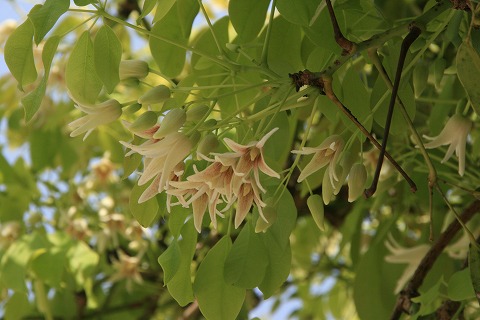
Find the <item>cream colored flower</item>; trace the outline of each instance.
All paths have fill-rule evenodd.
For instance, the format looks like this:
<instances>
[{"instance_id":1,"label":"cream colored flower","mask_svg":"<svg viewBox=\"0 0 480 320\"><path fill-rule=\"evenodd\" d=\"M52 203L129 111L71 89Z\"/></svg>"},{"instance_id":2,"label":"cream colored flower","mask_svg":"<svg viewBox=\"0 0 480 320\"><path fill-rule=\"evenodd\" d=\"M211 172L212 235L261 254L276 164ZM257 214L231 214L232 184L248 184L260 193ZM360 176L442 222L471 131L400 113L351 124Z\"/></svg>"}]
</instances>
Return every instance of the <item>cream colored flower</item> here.
<instances>
[{"instance_id":1,"label":"cream colored flower","mask_svg":"<svg viewBox=\"0 0 480 320\"><path fill-rule=\"evenodd\" d=\"M140 60L121 60L119 68L119 74L120 80L123 80L131 78L138 79L143 79L148 75L149 71L149 67L146 61Z\"/></svg>"},{"instance_id":2,"label":"cream colored flower","mask_svg":"<svg viewBox=\"0 0 480 320\"><path fill-rule=\"evenodd\" d=\"M268 222L263 213L263 208L266 207L266 203L263 202L260 197L259 188L256 184L256 180L247 180L241 185L239 189L236 193L237 201L237 207L235 215L235 228L238 228L250 210L253 204L256 205L260 216L264 221Z\"/></svg>"},{"instance_id":3,"label":"cream colored flower","mask_svg":"<svg viewBox=\"0 0 480 320\"><path fill-rule=\"evenodd\" d=\"M135 152L145 157L145 161L144 170L138 181L138 185L142 185L157 177L158 181L153 182L158 188L158 192L162 191L166 188L168 181L172 178L171 173L174 172L175 167L190 153L192 146L191 142L184 134L176 132L171 134L160 140L154 139L148 140L140 145L135 145L121 141L119 142L132 150L125 154L128 156Z\"/></svg>"},{"instance_id":4,"label":"cream colored flower","mask_svg":"<svg viewBox=\"0 0 480 320\"><path fill-rule=\"evenodd\" d=\"M125 279L127 281L126 286L128 291L131 291L133 282L135 282L138 284L142 284L143 280L140 273L140 263L141 261L139 257L133 257L129 256L122 251L118 251L118 259L113 259L112 264L115 272L108 280L111 282L115 282L120 281Z\"/></svg>"},{"instance_id":5,"label":"cream colored flower","mask_svg":"<svg viewBox=\"0 0 480 320\"><path fill-rule=\"evenodd\" d=\"M236 175L244 177L248 175L252 171L253 171L255 182L259 189L263 192L265 191L260 182L259 175L259 171L260 171L269 176L276 178L280 178L280 175L266 164L263 153L263 148L269 137L279 129L275 127L260 140L251 142L246 145L239 144L230 139L226 138L223 140L234 153L219 155L223 162L224 161L229 158L238 158L238 161L233 168Z\"/></svg>"},{"instance_id":6,"label":"cream colored flower","mask_svg":"<svg viewBox=\"0 0 480 320\"><path fill-rule=\"evenodd\" d=\"M415 271L421 261L430 248L430 246L426 244L422 244L411 248L405 248L400 246L395 240L391 234L388 235L389 239L385 241L385 245L391 254L385 257L385 260L390 263L401 264L408 264L404 271L402 275L398 280L394 293L397 294L402 290L407 282L411 277Z\"/></svg>"},{"instance_id":7,"label":"cream colored flower","mask_svg":"<svg viewBox=\"0 0 480 320\"><path fill-rule=\"evenodd\" d=\"M348 202L354 202L358 197L364 193L367 177L367 173L366 169L364 165L360 163L356 163L351 167L348 178Z\"/></svg>"},{"instance_id":8,"label":"cream colored flower","mask_svg":"<svg viewBox=\"0 0 480 320\"><path fill-rule=\"evenodd\" d=\"M101 125L107 124L114 121L120 117L122 113L122 106L116 99L111 99L97 105L87 105L76 102L75 107L86 113L86 115L69 123L69 127L73 128L73 130L69 136L74 137L86 133L83 139L84 141L92 131L97 127Z\"/></svg>"},{"instance_id":9,"label":"cream colored flower","mask_svg":"<svg viewBox=\"0 0 480 320\"><path fill-rule=\"evenodd\" d=\"M432 141L424 145L428 149L446 145L450 145L441 163L443 163L451 157L454 151L458 157L459 165L458 173L463 176L465 169L465 150L467 137L473 125L472 121L463 117L458 114L454 114L447 122L445 126L439 135L434 137L423 136Z\"/></svg>"},{"instance_id":10,"label":"cream colored flower","mask_svg":"<svg viewBox=\"0 0 480 320\"><path fill-rule=\"evenodd\" d=\"M294 153L303 155L314 154L313 157L307 165L303 169L297 181L300 182L306 179L310 175L319 170L327 165L329 165L328 171L331 184L335 186L335 182L339 180L336 169L340 154L343 151L344 141L339 135L332 135L326 139L318 146L314 148L310 147L303 147L302 150L295 150L291 152Z\"/></svg>"}]
</instances>

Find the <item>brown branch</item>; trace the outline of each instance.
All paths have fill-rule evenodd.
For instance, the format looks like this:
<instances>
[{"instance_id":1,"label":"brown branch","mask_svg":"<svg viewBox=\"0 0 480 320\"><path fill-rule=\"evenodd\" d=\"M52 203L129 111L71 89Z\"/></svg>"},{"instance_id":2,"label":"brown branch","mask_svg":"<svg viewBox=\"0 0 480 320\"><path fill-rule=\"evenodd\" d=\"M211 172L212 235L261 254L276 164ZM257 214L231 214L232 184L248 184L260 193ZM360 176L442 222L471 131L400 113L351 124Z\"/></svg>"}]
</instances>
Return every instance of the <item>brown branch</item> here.
<instances>
[{"instance_id":1,"label":"brown branch","mask_svg":"<svg viewBox=\"0 0 480 320\"><path fill-rule=\"evenodd\" d=\"M439 256L461 228L460 223L455 219L440 236L423 258L409 282L407 284L404 290L402 290L398 298L390 319L393 320L398 320L404 312L408 314L412 303L410 299L419 295L418 290L422 284L426 276ZM474 215L480 211L480 200L475 200L469 207L464 210L460 216L460 219L465 223L471 219Z\"/></svg>"},{"instance_id":2,"label":"brown branch","mask_svg":"<svg viewBox=\"0 0 480 320\"><path fill-rule=\"evenodd\" d=\"M343 50L342 55L350 55L355 52L356 44L351 41L345 38L343 35L339 26L330 0L326 0L326 2L329 14L332 24L334 32L334 36L337 43Z\"/></svg>"},{"instance_id":3,"label":"brown branch","mask_svg":"<svg viewBox=\"0 0 480 320\"><path fill-rule=\"evenodd\" d=\"M372 196L376 191L385 154L388 140L391 122L393 116L394 106L396 101L404 64L409 48L413 42L417 39L422 30L413 24L410 31L404 39L402 43L395 76L386 120L384 130L384 135L382 145L373 179L370 188L366 189L364 193L365 197L368 198Z\"/></svg>"}]
</instances>

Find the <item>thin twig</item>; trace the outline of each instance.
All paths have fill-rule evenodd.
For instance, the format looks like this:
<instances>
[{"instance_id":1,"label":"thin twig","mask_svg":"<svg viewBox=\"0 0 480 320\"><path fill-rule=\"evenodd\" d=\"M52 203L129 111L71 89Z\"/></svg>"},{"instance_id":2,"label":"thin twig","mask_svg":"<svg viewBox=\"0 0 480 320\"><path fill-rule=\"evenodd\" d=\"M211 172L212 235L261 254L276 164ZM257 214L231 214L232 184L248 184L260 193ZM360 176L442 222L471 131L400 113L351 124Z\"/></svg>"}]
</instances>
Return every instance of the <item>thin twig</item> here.
<instances>
[{"instance_id":1,"label":"thin twig","mask_svg":"<svg viewBox=\"0 0 480 320\"><path fill-rule=\"evenodd\" d=\"M402 42L399 58L398 62L390 101L385 125L384 130L384 135L382 145L372 183L370 188L366 189L364 193L367 198L371 197L376 191L384 158L386 152L386 148L388 140L391 122L393 114L395 102L397 100L397 96L404 64L409 48L413 42L417 39L421 32L419 28L413 25L410 31L407 35Z\"/></svg>"}]
</instances>

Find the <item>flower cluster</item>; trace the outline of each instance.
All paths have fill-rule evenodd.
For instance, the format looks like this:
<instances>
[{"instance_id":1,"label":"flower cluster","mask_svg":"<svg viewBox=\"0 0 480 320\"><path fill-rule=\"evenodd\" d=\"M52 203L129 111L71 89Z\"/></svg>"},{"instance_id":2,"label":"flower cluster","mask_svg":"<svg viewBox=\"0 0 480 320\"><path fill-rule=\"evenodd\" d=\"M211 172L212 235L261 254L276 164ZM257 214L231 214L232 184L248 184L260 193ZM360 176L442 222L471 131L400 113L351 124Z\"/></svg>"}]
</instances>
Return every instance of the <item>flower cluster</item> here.
<instances>
[{"instance_id":1,"label":"flower cluster","mask_svg":"<svg viewBox=\"0 0 480 320\"><path fill-rule=\"evenodd\" d=\"M297 182L301 182L312 174L328 165L323 178L322 187L322 197L325 204L329 203L333 195L337 195L348 176L349 196L348 202L354 202L363 192L367 176L366 170L363 164L353 164L352 157L348 152L343 153L344 141L342 137L338 135L333 135L326 138L318 147L304 147L300 150L295 150L291 152L295 154L306 155L313 154L312 158L304 168L298 178Z\"/></svg>"},{"instance_id":2,"label":"flower cluster","mask_svg":"<svg viewBox=\"0 0 480 320\"><path fill-rule=\"evenodd\" d=\"M134 152L143 155L145 164L143 172L138 181L139 186L150 182L150 184L140 197L138 202L143 202L162 192L167 193L167 209L170 213L171 206L178 205L185 207L192 207L195 228L200 232L204 214L208 208L209 216L215 228L217 224L217 216L223 217L224 212L236 204L235 223L236 228L242 223L253 204L257 206L260 216L265 220L262 209L267 205L262 201L261 194L267 192L260 182L260 172L277 179L281 176L266 164L263 153L263 146L267 140L278 128L273 129L260 140L251 142L246 145L239 144L227 138L223 141L233 151L226 153L212 153L213 159L201 154L198 156L211 163L204 169L200 171L194 166L195 172L182 180L184 169L184 160L189 154L193 146L191 140L182 133L178 132L170 133L158 140L154 136L163 124L159 124L145 131L142 136L149 139L140 145L135 145L125 142L120 142L125 146L131 149L126 155L130 155ZM172 196L176 197L178 202L172 202Z\"/></svg>"}]
</instances>

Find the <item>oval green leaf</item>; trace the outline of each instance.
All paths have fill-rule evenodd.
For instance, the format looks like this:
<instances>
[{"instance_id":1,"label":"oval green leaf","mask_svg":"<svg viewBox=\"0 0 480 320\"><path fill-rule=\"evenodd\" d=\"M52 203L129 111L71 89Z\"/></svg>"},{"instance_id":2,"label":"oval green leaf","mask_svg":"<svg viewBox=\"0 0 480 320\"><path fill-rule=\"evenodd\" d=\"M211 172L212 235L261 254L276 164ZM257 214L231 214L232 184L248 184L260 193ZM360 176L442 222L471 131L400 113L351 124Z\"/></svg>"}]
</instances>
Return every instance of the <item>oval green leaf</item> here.
<instances>
[{"instance_id":1,"label":"oval green leaf","mask_svg":"<svg viewBox=\"0 0 480 320\"><path fill-rule=\"evenodd\" d=\"M27 19L24 23L17 27L17 28L6 41L4 49L5 61L10 71L19 84L19 88L23 91L23 86L27 85L35 81L37 77L37 73L34 62L32 40L34 33L34 28L32 22Z\"/></svg>"},{"instance_id":2,"label":"oval green leaf","mask_svg":"<svg viewBox=\"0 0 480 320\"><path fill-rule=\"evenodd\" d=\"M261 30L265 22L266 14L270 1L271 0L232 0L229 2L228 11L232 24L236 31L240 42L247 42L253 40Z\"/></svg>"},{"instance_id":3,"label":"oval green leaf","mask_svg":"<svg viewBox=\"0 0 480 320\"><path fill-rule=\"evenodd\" d=\"M97 76L94 61L94 53L93 44L90 38L89 32L85 31L78 40L71 53L67 63L65 71L66 85L72 97L80 103L90 104L94 104L102 88L102 84Z\"/></svg>"},{"instance_id":4,"label":"oval green leaf","mask_svg":"<svg viewBox=\"0 0 480 320\"><path fill-rule=\"evenodd\" d=\"M36 7L37 9L33 10L33 8L28 15L34 26L34 40L37 45L40 43L45 36L52 28L56 23L61 16L68 10L70 4L70 0L46 0L44 5Z\"/></svg>"},{"instance_id":5,"label":"oval green leaf","mask_svg":"<svg viewBox=\"0 0 480 320\"><path fill-rule=\"evenodd\" d=\"M132 189L129 203L129 207L132 214L138 222L138 223L144 227L150 226L155 219L158 213L159 206L155 198L152 198L142 203L137 203L141 195L149 185L148 183L139 187L136 183Z\"/></svg>"},{"instance_id":6,"label":"oval green leaf","mask_svg":"<svg viewBox=\"0 0 480 320\"><path fill-rule=\"evenodd\" d=\"M267 254L267 250L263 242L261 235L255 232L251 223L249 221L241 231L234 243L229 253L225 262L224 271L225 281L228 283L241 288L251 289L259 285L263 280L268 262Z\"/></svg>"},{"instance_id":7,"label":"oval green leaf","mask_svg":"<svg viewBox=\"0 0 480 320\"><path fill-rule=\"evenodd\" d=\"M317 194L315 194L308 197L307 201L307 205L309 209L316 224L321 231L325 230L324 223L324 211L323 200L321 196Z\"/></svg>"},{"instance_id":8,"label":"oval green leaf","mask_svg":"<svg viewBox=\"0 0 480 320\"><path fill-rule=\"evenodd\" d=\"M230 238L226 235L209 251L199 268L194 283L194 292L198 302L200 310L205 317L210 320L214 320L235 319L242 307L245 297L245 289L239 288L226 283L224 279L224 265L227 257L232 246Z\"/></svg>"},{"instance_id":9,"label":"oval green leaf","mask_svg":"<svg viewBox=\"0 0 480 320\"><path fill-rule=\"evenodd\" d=\"M97 75L104 85L108 93L112 93L115 87L120 82L119 73L119 68L122 52L122 46L120 41L113 30L108 26L104 24L98 31L95 37L94 44L94 58L96 73Z\"/></svg>"}]
</instances>

